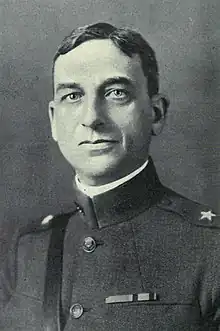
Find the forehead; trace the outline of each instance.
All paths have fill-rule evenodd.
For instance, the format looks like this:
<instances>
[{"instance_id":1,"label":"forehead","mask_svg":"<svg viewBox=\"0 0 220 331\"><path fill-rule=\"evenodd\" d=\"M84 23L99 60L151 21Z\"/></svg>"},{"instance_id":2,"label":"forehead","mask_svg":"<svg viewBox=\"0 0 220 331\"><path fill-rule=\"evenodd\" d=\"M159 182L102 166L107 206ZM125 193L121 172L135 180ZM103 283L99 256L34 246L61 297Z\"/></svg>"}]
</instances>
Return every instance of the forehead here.
<instances>
[{"instance_id":1,"label":"forehead","mask_svg":"<svg viewBox=\"0 0 220 331\"><path fill-rule=\"evenodd\" d=\"M60 83L66 83L73 82L85 83L91 81L99 83L114 76L124 76L133 80L138 84L145 84L146 79L143 72L139 55L135 55L130 57L125 54L118 48L114 44L111 40L105 39L107 40L94 40L88 41L78 46L71 51L63 55L60 55L56 61L54 69L54 80L55 86Z\"/></svg>"}]
</instances>

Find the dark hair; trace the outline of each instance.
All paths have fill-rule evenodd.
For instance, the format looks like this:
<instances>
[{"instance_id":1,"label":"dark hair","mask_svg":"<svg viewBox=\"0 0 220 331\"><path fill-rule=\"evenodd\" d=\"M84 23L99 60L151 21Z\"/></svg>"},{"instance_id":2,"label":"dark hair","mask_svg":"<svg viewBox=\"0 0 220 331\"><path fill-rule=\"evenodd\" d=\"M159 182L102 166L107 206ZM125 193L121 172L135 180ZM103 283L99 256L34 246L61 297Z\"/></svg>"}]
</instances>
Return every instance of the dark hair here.
<instances>
[{"instance_id":1,"label":"dark hair","mask_svg":"<svg viewBox=\"0 0 220 331\"><path fill-rule=\"evenodd\" d=\"M71 34L64 38L54 57L53 62L53 76L55 63L58 57L67 53L75 48L81 44L87 41L95 39L109 39L125 54L130 57L136 54L140 56L142 67L144 74L147 79L148 94L149 98L158 93L159 87L159 81L158 66L154 50L151 47L147 41L143 38L141 34L133 30L126 28L118 28L108 23L100 23L102 22L82 27L79 27L71 32Z\"/></svg>"}]
</instances>

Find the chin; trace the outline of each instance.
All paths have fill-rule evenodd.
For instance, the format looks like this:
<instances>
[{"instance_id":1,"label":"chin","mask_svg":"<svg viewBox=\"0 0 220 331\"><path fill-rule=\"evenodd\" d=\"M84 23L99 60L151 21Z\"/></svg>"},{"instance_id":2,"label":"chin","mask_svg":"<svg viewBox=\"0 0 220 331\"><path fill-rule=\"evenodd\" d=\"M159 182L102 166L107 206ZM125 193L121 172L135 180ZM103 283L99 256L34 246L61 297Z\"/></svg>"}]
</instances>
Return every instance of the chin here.
<instances>
[{"instance_id":1,"label":"chin","mask_svg":"<svg viewBox=\"0 0 220 331\"><path fill-rule=\"evenodd\" d=\"M120 165L120 161L118 160L107 159L105 160L96 160L95 162L90 161L86 163L84 161L84 169L83 169L79 167L77 172L82 175L82 177L89 179L93 184L94 185L101 185L115 180L119 177L116 175L120 173L119 169L121 168Z\"/></svg>"}]
</instances>

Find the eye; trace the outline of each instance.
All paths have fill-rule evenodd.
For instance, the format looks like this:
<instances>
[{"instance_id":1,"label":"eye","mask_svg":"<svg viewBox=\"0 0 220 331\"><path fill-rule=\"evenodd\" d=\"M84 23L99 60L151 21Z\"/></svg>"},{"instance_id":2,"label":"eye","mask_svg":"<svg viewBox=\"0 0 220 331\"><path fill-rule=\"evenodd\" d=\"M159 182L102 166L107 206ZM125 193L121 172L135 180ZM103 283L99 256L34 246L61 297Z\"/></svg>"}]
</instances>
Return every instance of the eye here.
<instances>
[{"instance_id":1,"label":"eye","mask_svg":"<svg viewBox=\"0 0 220 331\"><path fill-rule=\"evenodd\" d=\"M62 101L64 100L68 102L73 103L79 101L83 95L81 92L75 91L77 92L72 92L69 94L62 97Z\"/></svg>"},{"instance_id":2,"label":"eye","mask_svg":"<svg viewBox=\"0 0 220 331\"><path fill-rule=\"evenodd\" d=\"M118 101L128 101L129 99L129 92L127 90L123 89L113 89L109 91L105 94L106 98Z\"/></svg>"}]
</instances>

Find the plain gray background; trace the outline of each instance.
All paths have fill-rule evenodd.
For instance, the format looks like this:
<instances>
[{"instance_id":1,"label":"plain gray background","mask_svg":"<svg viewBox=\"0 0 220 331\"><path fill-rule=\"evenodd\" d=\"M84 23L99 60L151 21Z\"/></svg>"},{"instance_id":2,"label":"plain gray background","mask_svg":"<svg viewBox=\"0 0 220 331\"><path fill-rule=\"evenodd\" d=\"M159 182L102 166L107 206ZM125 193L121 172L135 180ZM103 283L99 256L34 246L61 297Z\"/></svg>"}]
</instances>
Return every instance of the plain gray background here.
<instances>
[{"instance_id":1,"label":"plain gray background","mask_svg":"<svg viewBox=\"0 0 220 331\"><path fill-rule=\"evenodd\" d=\"M59 43L74 27L99 21L107 21L121 26L125 25L140 30L155 49L160 67L161 92L165 92L169 95L171 102L167 123L162 136L154 138L151 151L162 182L187 197L210 206L220 213L219 194L220 172L219 132L220 122L219 114L220 96L220 0L116 0L77 0L73 1L55 0L8 0L2 3L0 20L1 38L0 68L1 76L0 82L2 94L1 101L0 134L1 163L0 168L0 237L1 261L4 257L14 229L33 221L40 217L55 213L65 209L65 205L71 205L73 195L71 190L70 169L51 140L47 112L47 104L51 97L51 61Z\"/></svg>"}]
</instances>

